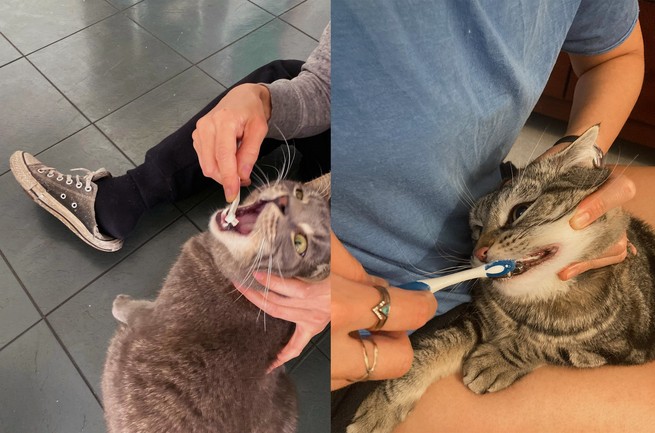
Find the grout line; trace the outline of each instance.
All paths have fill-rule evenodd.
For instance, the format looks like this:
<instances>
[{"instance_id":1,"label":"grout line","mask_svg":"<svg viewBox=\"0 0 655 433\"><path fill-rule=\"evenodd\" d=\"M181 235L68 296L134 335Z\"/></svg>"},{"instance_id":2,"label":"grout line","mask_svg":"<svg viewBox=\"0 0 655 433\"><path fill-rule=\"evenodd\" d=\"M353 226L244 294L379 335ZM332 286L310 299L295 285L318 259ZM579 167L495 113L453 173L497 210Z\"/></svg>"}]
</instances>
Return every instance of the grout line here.
<instances>
[{"instance_id":1,"label":"grout line","mask_svg":"<svg viewBox=\"0 0 655 433\"><path fill-rule=\"evenodd\" d=\"M46 317L43 318L44 322L48 327L58 343L59 343L65 353L68 357L82 379L89 389L101 408L103 408L102 400L99 395L97 395L93 387L80 368L70 352Z\"/></svg>"},{"instance_id":2,"label":"grout line","mask_svg":"<svg viewBox=\"0 0 655 433\"><path fill-rule=\"evenodd\" d=\"M41 323L43 319L41 318L35 322L35 323L31 325L26 329L21 332L16 336L10 340L5 344L2 346L0 346L0 352L1 352L29 331L40 323Z\"/></svg>"},{"instance_id":3,"label":"grout line","mask_svg":"<svg viewBox=\"0 0 655 433\"><path fill-rule=\"evenodd\" d=\"M50 42L45 45L23 55L27 58L27 57L47 48L83 31L103 21L107 20L120 14L123 10L117 10L115 6L111 5L116 10L109 15L87 25L65 36L54 41Z\"/></svg>"},{"instance_id":4,"label":"grout line","mask_svg":"<svg viewBox=\"0 0 655 433\"><path fill-rule=\"evenodd\" d=\"M101 400L94 390L90 383L61 339L47 319L42 310L36 302L32 295L31 295L13 267L12 267L4 253L0 249L0 255L7 265L17 281L26 294L41 317L41 319L31 326L17 337L10 342L16 341L21 336L34 327L42 321L44 322L68 358L79 375L90 391L93 396L102 409L103 405ZM1 350L8 346L9 342L7 345L3 346Z\"/></svg>"},{"instance_id":5,"label":"grout line","mask_svg":"<svg viewBox=\"0 0 655 433\"><path fill-rule=\"evenodd\" d=\"M159 230L139 244L135 248L106 269L61 302L47 312L44 317L48 317L77 295L86 289L130 257L152 240L174 224L185 215L181 214L176 217L169 223L165 225Z\"/></svg>"},{"instance_id":6,"label":"grout line","mask_svg":"<svg viewBox=\"0 0 655 433\"><path fill-rule=\"evenodd\" d=\"M271 22L275 20L275 15L270 13L271 12L265 11L273 17L261 25L255 28L244 35L222 47L221 48L196 62L195 62L188 58L183 54L178 51L178 50L156 35L143 24L137 21L131 17L126 15L126 18L134 23L150 35L169 48L174 52L190 63L195 66L217 53L223 50L244 38ZM219 84L224 85L220 81Z\"/></svg>"},{"instance_id":7,"label":"grout line","mask_svg":"<svg viewBox=\"0 0 655 433\"><path fill-rule=\"evenodd\" d=\"M285 14L307 2L309 0L302 0L297 4L285 10L279 14L275 14L275 13L268 10L251 0L247 0L247 1L265 11L273 15L282 22L292 27L310 38L318 43L320 41L311 35L307 33L290 22L280 17ZM304 60L306 59L301 59Z\"/></svg>"}]
</instances>

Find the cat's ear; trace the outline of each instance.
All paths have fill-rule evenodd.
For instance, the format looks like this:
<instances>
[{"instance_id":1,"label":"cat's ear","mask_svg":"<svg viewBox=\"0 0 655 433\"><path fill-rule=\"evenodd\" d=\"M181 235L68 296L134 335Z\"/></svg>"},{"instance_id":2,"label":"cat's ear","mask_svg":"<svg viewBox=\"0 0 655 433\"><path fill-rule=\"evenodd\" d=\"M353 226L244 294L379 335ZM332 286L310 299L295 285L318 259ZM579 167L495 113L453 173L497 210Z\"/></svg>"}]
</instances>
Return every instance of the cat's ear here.
<instances>
[{"instance_id":1,"label":"cat's ear","mask_svg":"<svg viewBox=\"0 0 655 433\"><path fill-rule=\"evenodd\" d=\"M330 200L331 196L331 173L327 173L311 181L305 183L306 186L316 191L327 200Z\"/></svg>"},{"instance_id":2,"label":"cat's ear","mask_svg":"<svg viewBox=\"0 0 655 433\"><path fill-rule=\"evenodd\" d=\"M603 151L596 145L599 132L599 124L593 126L586 131L578 138L566 148L555 155L562 160L563 168L568 169L573 167L597 168L602 166Z\"/></svg>"}]
</instances>

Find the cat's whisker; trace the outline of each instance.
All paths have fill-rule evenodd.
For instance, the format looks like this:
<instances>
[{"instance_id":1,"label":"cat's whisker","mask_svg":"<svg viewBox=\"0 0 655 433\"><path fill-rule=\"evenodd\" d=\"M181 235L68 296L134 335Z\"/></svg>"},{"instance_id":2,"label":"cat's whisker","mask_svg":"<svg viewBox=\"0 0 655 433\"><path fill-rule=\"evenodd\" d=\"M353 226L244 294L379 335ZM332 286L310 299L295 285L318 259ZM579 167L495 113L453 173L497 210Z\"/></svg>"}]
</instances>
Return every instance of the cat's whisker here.
<instances>
[{"instance_id":1,"label":"cat's whisker","mask_svg":"<svg viewBox=\"0 0 655 433\"><path fill-rule=\"evenodd\" d=\"M460 202L465 205L467 209L471 209L474 205L475 199L467 185L460 172L454 177L452 179L452 185L454 190L458 192L457 197Z\"/></svg>"}]
</instances>

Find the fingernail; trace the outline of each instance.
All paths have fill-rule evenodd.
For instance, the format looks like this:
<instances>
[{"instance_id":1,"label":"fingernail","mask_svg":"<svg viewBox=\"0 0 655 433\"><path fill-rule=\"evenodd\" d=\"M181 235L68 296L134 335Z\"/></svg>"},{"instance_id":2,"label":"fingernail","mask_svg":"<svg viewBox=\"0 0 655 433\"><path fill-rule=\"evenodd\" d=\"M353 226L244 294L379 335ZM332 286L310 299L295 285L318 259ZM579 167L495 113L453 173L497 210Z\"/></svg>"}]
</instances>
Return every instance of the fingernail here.
<instances>
[{"instance_id":1,"label":"fingernail","mask_svg":"<svg viewBox=\"0 0 655 433\"><path fill-rule=\"evenodd\" d=\"M236 197L237 193L235 189L229 186L224 186L225 197L227 202L230 203L234 201Z\"/></svg>"},{"instance_id":2,"label":"fingernail","mask_svg":"<svg viewBox=\"0 0 655 433\"><path fill-rule=\"evenodd\" d=\"M574 229L581 229L585 227L590 223L591 219L591 216L587 211L577 214L572 218L570 222L570 226Z\"/></svg>"},{"instance_id":3,"label":"fingernail","mask_svg":"<svg viewBox=\"0 0 655 433\"><path fill-rule=\"evenodd\" d=\"M581 269L577 266L571 266L566 268L558 273L558 277L563 281L567 281L575 276L579 273Z\"/></svg>"}]
</instances>

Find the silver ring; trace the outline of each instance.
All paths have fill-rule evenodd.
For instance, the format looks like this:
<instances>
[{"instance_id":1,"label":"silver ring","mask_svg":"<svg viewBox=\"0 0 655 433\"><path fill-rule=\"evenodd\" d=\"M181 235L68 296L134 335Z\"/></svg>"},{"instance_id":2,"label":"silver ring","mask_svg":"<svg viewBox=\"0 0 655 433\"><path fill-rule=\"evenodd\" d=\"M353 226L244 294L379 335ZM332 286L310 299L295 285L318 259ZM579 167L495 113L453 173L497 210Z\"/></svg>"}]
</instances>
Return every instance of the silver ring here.
<instances>
[{"instance_id":1,"label":"silver ring","mask_svg":"<svg viewBox=\"0 0 655 433\"><path fill-rule=\"evenodd\" d=\"M358 378L353 380L347 379L348 381L352 383L364 381L369 379L370 374L374 372L377 365L378 359L378 347L376 343L371 339L366 339L373 344L373 362L371 366L370 361L363 338L358 333L360 344L361 342L366 372L365 374Z\"/></svg>"}]
</instances>

